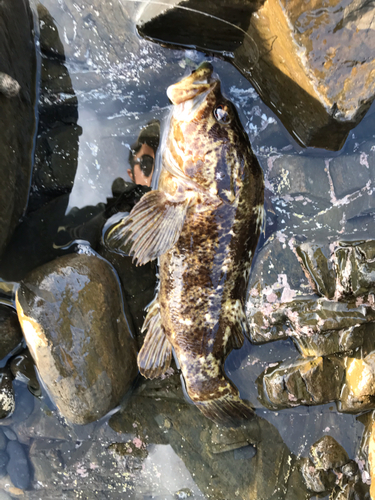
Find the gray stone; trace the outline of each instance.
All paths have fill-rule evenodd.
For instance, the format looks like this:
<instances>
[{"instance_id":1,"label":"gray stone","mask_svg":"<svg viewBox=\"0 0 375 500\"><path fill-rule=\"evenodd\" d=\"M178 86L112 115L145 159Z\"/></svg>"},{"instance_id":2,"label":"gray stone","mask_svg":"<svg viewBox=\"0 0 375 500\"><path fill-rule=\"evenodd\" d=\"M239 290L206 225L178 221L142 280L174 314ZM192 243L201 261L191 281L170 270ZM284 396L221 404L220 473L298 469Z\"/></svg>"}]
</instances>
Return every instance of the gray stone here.
<instances>
[{"instance_id":1,"label":"gray stone","mask_svg":"<svg viewBox=\"0 0 375 500\"><path fill-rule=\"evenodd\" d=\"M289 155L285 154L277 158L273 161L272 169L269 173L269 178L272 186L274 186L275 192L281 196L288 194L292 196L305 195L310 195L318 199L330 200L330 188L326 165L324 159L317 158L299 155Z\"/></svg>"},{"instance_id":2,"label":"gray stone","mask_svg":"<svg viewBox=\"0 0 375 500\"><path fill-rule=\"evenodd\" d=\"M332 159L329 164L329 169L331 176L336 197L341 198L363 188L370 180L370 172L368 162L368 157L358 154L356 155L342 155L339 157Z\"/></svg>"},{"instance_id":3,"label":"gray stone","mask_svg":"<svg viewBox=\"0 0 375 500\"><path fill-rule=\"evenodd\" d=\"M16 441L10 441L7 446L7 452L9 456L9 461L7 467L7 471L9 475L14 486L23 490L27 489L30 483L30 473L29 464L24 448L21 444Z\"/></svg>"},{"instance_id":4,"label":"gray stone","mask_svg":"<svg viewBox=\"0 0 375 500\"><path fill-rule=\"evenodd\" d=\"M26 207L28 197L29 185L31 171L35 121L35 109L36 58L34 45L33 18L28 3L23 0L17 0L13 2L2 2L0 6L0 72L12 78L12 82L16 81L19 86L18 95L9 98L0 92L0 127L2 131L0 139L1 163L0 219L0 252L1 254ZM4 92L4 78L2 78ZM8 97L10 89L8 84ZM15 84L10 88L15 89Z\"/></svg>"},{"instance_id":5,"label":"gray stone","mask_svg":"<svg viewBox=\"0 0 375 500\"><path fill-rule=\"evenodd\" d=\"M103 259L92 256L71 254L57 259L33 271L23 280L17 293L17 311L26 341L44 383L62 414L72 423L83 424L99 419L118 404L129 388L137 372L135 344L128 327L124 314L122 296L118 281L112 267Z\"/></svg>"}]
</instances>

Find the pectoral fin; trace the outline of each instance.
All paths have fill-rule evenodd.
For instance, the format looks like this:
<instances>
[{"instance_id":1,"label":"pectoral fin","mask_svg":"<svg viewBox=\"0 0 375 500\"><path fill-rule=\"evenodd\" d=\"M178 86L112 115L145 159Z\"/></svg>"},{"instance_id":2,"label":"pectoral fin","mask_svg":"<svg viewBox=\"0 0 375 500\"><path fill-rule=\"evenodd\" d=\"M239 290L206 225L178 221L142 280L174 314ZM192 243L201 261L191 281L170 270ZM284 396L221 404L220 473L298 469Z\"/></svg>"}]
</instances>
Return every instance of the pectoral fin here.
<instances>
[{"instance_id":1,"label":"pectoral fin","mask_svg":"<svg viewBox=\"0 0 375 500\"><path fill-rule=\"evenodd\" d=\"M170 197L163 192L156 190L145 194L132 210L129 216L116 225L107 233L106 240L106 244L112 248L123 251L133 256L133 261L137 261L137 265L142 265L156 258L172 248L179 238L185 219L186 213L192 196L181 195L174 197Z\"/></svg>"},{"instance_id":2,"label":"pectoral fin","mask_svg":"<svg viewBox=\"0 0 375 500\"><path fill-rule=\"evenodd\" d=\"M158 301L156 297L149 308L142 330L143 331L147 330L147 334L143 345L138 355L138 366L141 374L145 377L151 379L159 377L169 368L172 357L172 347L165 334L161 321Z\"/></svg>"}]
</instances>

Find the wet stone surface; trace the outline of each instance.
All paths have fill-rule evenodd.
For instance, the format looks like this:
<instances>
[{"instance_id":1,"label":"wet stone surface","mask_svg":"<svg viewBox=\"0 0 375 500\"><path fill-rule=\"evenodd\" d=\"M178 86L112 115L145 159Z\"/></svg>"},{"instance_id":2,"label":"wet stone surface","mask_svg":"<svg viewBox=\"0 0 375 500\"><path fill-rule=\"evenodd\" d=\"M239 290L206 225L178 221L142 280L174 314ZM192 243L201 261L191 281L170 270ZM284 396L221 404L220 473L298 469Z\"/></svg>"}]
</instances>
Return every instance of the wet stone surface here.
<instances>
[{"instance_id":1,"label":"wet stone surface","mask_svg":"<svg viewBox=\"0 0 375 500\"><path fill-rule=\"evenodd\" d=\"M17 293L17 310L25 338L42 379L63 415L72 422L82 424L88 423L101 417L117 405L130 387L137 372L134 341L129 330L124 313L121 293L117 279L110 265L98 257L82 255L67 255L41 267L32 272L23 280ZM67 316L63 311L70 311Z\"/></svg>"}]
</instances>

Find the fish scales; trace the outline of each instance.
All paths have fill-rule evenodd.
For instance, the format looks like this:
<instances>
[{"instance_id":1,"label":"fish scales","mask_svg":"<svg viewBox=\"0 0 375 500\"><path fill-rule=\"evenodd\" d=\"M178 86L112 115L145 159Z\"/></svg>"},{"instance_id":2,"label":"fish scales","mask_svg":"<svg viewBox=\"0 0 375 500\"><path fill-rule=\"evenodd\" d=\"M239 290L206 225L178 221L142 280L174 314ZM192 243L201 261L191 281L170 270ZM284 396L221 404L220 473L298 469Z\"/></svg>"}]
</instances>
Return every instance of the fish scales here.
<instances>
[{"instance_id":1,"label":"fish scales","mask_svg":"<svg viewBox=\"0 0 375 500\"><path fill-rule=\"evenodd\" d=\"M170 365L173 347L184 378L188 395L204 414L216 422L226 425L236 425L253 414L251 406L240 398L238 390L225 375L224 362L231 349L241 347L248 330L244 308L245 298L251 263L259 237L263 220L263 174L233 105L222 96L219 79L213 73L212 65L205 63L194 72L169 88L168 95L174 105L163 156L163 164L157 191L146 194L134 208L129 217L116 226L109 234L107 241L110 245L123 248L131 246L130 252L140 264L159 256L159 293L150 307L143 327L147 334L138 358L140 373L149 378L160 376Z\"/></svg>"}]
</instances>

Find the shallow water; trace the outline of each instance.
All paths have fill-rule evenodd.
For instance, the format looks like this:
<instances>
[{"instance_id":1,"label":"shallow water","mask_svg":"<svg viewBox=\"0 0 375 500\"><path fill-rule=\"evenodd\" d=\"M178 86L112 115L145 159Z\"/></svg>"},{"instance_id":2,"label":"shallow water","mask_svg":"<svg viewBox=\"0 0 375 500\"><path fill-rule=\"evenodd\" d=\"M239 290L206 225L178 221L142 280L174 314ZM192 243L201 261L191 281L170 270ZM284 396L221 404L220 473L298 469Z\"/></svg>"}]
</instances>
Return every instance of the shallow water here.
<instances>
[{"instance_id":1,"label":"shallow water","mask_svg":"<svg viewBox=\"0 0 375 500\"><path fill-rule=\"evenodd\" d=\"M352 155L358 165L366 161L366 152L375 142L371 127L375 107L371 108L364 120L350 135L343 149L337 153L301 148L290 136L275 114L263 103L250 83L228 62L193 50L172 50L139 38L133 26L139 4L124 1L121 6L110 3L100 5L101 13L80 2L43 0L43 4L53 16L66 57L65 63L78 104L78 124L83 132L76 137L78 152L74 183L67 201L51 227L62 227L75 210L104 203L112 196L111 186L117 177L130 181L127 171L129 149L143 127L152 119L159 119L163 125L169 113L169 103L165 89L203 60L209 59L220 77L225 94L240 109L240 116L265 175L267 191L267 229L259 244L259 250L266 240L277 233L289 239L303 235L308 239L354 239L375 237L372 207L364 213L353 214L343 233L324 224L324 212L336 204L334 191L324 202L318 197L310 201L312 213L322 212L322 222L289 224L292 211L288 204L287 190L282 191L283 179L269 180L275 158L298 157L311 175L311 184L317 183L314 171L345 155ZM134 433L119 434L108 425L108 418L87 426L70 426L59 414L45 392L41 400L33 400L19 381L16 385L16 415L0 424L14 430L26 449L50 442L54 444L66 468L53 467L54 498L104 498L165 499L184 498L188 493L193 498L216 498L203 495L196 483L191 462L198 459L196 454L183 461L183 453L177 455L175 446L142 440L134 422ZM231 353L226 362L227 373L240 390L242 397L252 402L258 414L275 427L288 449L298 457L306 457L312 443L326 434L335 438L354 460L357 455L364 427L354 415L338 413L334 402L322 406L302 407L274 412L263 408L259 400L255 380L270 363L298 358L298 353L291 339L255 346L246 341L242 349ZM48 498L49 476L44 477L34 460L33 482L22 498ZM136 449L148 451L143 458L128 456L113 455L107 450L110 443L132 441ZM9 249L5 259L7 269L2 274L5 279L18 281L23 274ZM60 254L56 233L51 235L49 251L31 261L39 264ZM28 252L22 233L10 249L18 245L18 252ZM9 492L9 478L0 479L0 487ZM232 455L228 459L228 471L236 465ZM68 246L74 238L67 237L62 246ZM85 21L80 24L76 20L77 11ZM371 197L372 191L364 189L362 195ZM108 21L114 22L112 39ZM30 405L36 405L30 418ZM125 36L118 42L118 33Z\"/></svg>"}]
</instances>

